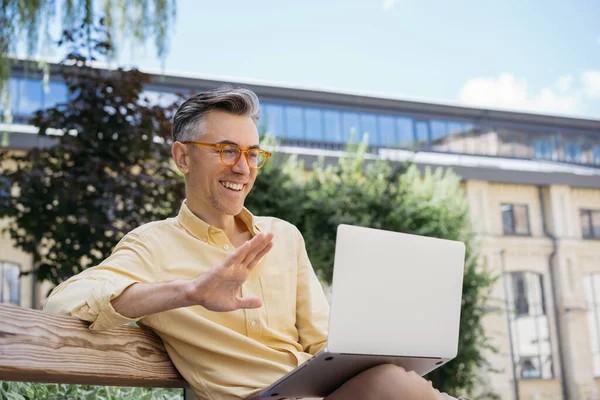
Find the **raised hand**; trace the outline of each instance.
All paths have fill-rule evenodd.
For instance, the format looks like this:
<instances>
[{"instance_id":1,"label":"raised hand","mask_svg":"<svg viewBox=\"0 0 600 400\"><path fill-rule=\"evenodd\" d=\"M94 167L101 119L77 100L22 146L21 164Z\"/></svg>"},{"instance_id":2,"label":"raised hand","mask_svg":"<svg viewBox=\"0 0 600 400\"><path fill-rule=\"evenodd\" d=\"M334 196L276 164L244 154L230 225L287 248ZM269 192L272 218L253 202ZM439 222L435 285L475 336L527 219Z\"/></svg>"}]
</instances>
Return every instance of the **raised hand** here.
<instances>
[{"instance_id":1,"label":"raised hand","mask_svg":"<svg viewBox=\"0 0 600 400\"><path fill-rule=\"evenodd\" d=\"M237 298L238 290L246 280L252 270L262 258L273 246L273 233L260 233L241 246L222 263L211 270L193 279L189 287L188 297L193 304L200 305L211 311L231 311L243 308L257 308L262 306L261 298L255 297Z\"/></svg>"}]
</instances>

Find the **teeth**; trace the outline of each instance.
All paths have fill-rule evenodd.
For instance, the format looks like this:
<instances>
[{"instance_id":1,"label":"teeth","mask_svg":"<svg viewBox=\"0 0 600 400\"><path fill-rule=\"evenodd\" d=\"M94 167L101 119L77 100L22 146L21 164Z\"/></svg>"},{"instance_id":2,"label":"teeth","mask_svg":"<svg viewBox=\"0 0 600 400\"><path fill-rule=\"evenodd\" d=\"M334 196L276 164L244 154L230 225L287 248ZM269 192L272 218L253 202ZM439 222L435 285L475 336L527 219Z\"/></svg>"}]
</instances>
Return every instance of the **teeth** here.
<instances>
[{"instance_id":1,"label":"teeth","mask_svg":"<svg viewBox=\"0 0 600 400\"><path fill-rule=\"evenodd\" d=\"M243 186L244 186L243 184L239 184L228 182L221 182L221 183L224 187L238 191L242 190Z\"/></svg>"}]
</instances>

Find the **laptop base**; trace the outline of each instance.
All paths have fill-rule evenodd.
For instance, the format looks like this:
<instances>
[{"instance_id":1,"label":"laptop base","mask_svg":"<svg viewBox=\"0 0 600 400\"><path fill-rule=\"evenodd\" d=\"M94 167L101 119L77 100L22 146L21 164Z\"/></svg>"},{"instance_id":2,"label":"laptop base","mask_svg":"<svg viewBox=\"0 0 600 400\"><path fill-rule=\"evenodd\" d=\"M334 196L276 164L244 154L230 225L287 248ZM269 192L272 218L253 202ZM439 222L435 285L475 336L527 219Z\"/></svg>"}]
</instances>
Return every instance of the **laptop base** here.
<instances>
[{"instance_id":1,"label":"laptop base","mask_svg":"<svg viewBox=\"0 0 600 400\"><path fill-rule=\"evenodd\" d=\"M446 363L450 359L417 357L344 354L330 353L325 351L318 354L295 369L264 390L248 400L254 400L269 399L274 400L312 398L324 398L336 390L346 382L355 376L373 367L384 364L393 364L402 367L408 371L414 371L422 376Z\"/></svg>"}]
</instances>

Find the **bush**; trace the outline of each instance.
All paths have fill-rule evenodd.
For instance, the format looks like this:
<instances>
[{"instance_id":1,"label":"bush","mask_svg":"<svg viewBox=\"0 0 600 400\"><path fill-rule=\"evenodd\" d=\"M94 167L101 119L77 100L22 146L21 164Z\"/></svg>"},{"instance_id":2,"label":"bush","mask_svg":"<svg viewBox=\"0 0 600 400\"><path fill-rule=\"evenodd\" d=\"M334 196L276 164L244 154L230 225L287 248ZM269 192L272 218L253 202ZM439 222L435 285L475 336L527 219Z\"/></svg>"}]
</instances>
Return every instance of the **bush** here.
<instances>
[{"instance_id":1,"label":"bush","mask_svg":"<svg viewBox=\"0 0 600 400\"><path fill-rule=\"evenodd\" d=\"M47 384L16 382L0 382L0 400L81 400L182 400L183 398L183 389L145 388L115 387L107 387L83 385L51 384Z\"/></svg>"}]
</instances>

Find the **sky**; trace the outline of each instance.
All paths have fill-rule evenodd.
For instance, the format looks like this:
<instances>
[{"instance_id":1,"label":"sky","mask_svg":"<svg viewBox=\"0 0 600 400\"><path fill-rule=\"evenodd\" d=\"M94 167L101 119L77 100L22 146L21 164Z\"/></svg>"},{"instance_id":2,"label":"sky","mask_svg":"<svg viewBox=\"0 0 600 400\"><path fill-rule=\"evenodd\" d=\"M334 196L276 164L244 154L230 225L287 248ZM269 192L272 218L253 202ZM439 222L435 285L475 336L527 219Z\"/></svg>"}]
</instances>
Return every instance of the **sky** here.
<instances>
[{"instance_id":1,"label":"sky","mask_svg":"<svg viewBox=\"0 0 600 400\"><path fill-rule=\"evenodd\" d=\"M117 63L147 68L163 68L168 73L180 72L258 80L324 89L377 93L415 100L600 119L600 1L529 0L525 1L495 0L468 1L452 0L350 0L342 1L320 0L285 1L277 0L232 1L179 0L177 4L177 16L171 35L168 54L164 61L157 59L152 40L144 47L122 43Z\"/></svg>"}]
</instances>

